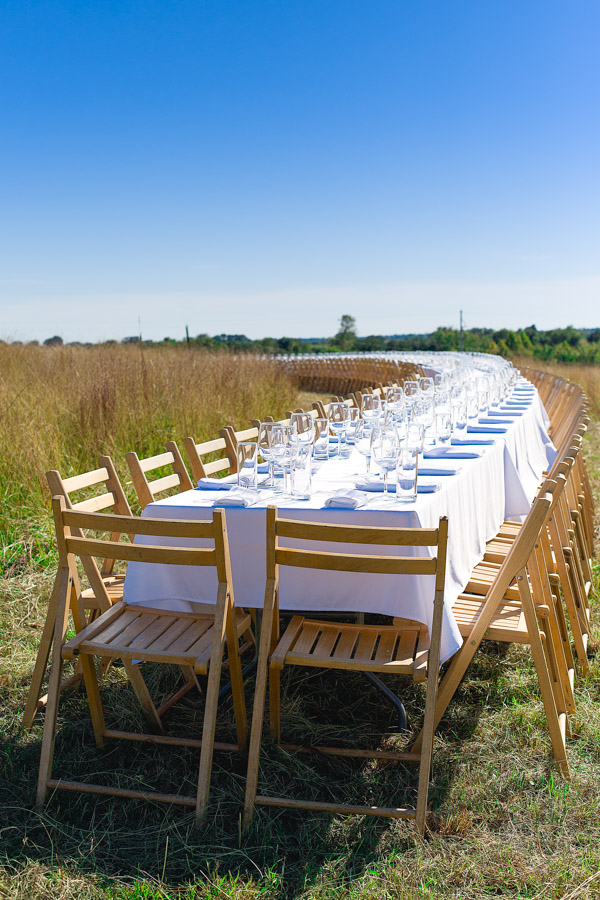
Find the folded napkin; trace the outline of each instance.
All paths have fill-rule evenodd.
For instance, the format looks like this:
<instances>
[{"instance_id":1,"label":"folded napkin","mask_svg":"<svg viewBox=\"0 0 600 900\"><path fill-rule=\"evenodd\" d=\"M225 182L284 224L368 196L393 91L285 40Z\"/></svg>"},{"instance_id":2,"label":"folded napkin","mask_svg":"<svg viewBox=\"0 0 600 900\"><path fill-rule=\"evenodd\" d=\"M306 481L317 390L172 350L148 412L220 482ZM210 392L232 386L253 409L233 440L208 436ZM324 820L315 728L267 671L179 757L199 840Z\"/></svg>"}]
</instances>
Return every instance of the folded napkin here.
<instances>
[{"instance_id":1,"label":"folded napkin","mask_svg":"<svg viewBox=\"0 0 600 900\"><path fill-rule=\"evenodd\" d=\"M496 441L492 439L474 438L469 438L467 437L463 438L453 437L451 440L451 444L454 446L474 446L493 445Z\"/></svg>"},{"instance_id":2,"label":"folded napkin","mask_svg":"<svg viewBox=\"0 0 600 900\"><path fill-rule=\"evenodd\" d=\"M384 488L383 480L379 481L371 481L357 484L357 486L362 491L378 493L379 492L383 492ZM422 483L418 482L417 487L417 493L432 493L437 491L441 488L439 483ZM388 487L388 491L391 493L395 493L396 489L396 482L389 482Z\"/></svg>"},{"instance_id":3,"label":"folded napkin","mask_svg":"<svg viewBox=\"0 0 600 900\"><path fill-rule=\"evenodd\" d=\"M214 507L248 507L254 505L262 499L256 491L236 487L232 487L227 496L214 502Z\"/></svg>"},{"instance_id":4,"label":"folded napkin","mask_svg":"<svg viewBox=\"0 0 600 900\"><path fill-rule=\"evenodd\" d=\"M440 476L455 475L461 471L460 467L448 467L444 468L440 467L424 466L419 465L418 470L418 475L429 476Z\"/></svg>"},{"instance_id":5,"label":"folded napkin","mask_svg":"<svg viewBox=\"0 0 600 900\"><path fill-rule=\"evenodd\" d=\"M473 451L465 451L448 449L444 447L440 448L433 448L424 452L423 455L424 459L472 459L481 457L481 452Z\"/></svg>"},{"instance_id":6,"label":"folded napkin","mask_svg":"<svg viewBox=\"0 0 600 900\"><path fill-rule=\"evenodd\" d=\"M506 409L502 409L494 410L492 414L494 416L512 416L517 417L522 415L526 408L527 407L515 407L517 406Z\"/></svg>"},{"instance_id":7,"label":"folded napkin","mask_svg":"<svg viewBox=\"0 0 600 900\"><path fill-rule=\"evenodd\" d=\"M366 499L361 490L355 490L339 489L330 497L326 501L324 506L328 508L349 509L355 509L365 505Z\"/></svg>"},{"instance_id":8,"label":"folded napkin","mask_svg":"<svg viewBox=\"0 0 600 900\"><path fill-rule=\"evenodd\" d=\"M527 409L531 405L530 402L523 399L524 400L507 400L504 405L509 408L514 407L523 409Z\"/></svg>"},{"instance_id":9,"label":"folded napkin","mask_svg":"<svg viewBox=\"0 0 600 900\"><path fill-rule=\"evenodd\" d=\"M198 489L209 490L228 490L237 484L238 477L237 474L229 475L221 478L205 477L198 480Z\"/></svg>"},{"instance_id":10,"label":"folded napkin","mask_svg":"<svg viewBox=\"0 0 600 900\"><path fill-rule=\"evenodd\" d=\"M506 433L508 429L498 426L476 426L472 425L467 427L468 433L473 434L479 433L488 434L496 434Z\"/></svg>"},{"instance_id":11,"label":"folded napkin","mask_svg":"<svg viewBox=\"0 0 600 900\"><path fill-rule=\"evenodd\" d=\"M491 416L479 417L479 424L483 424L490 425L494 424L497 425L510 424L515 420L504 418L498 418Z\"/></svg>"}]
</instances>

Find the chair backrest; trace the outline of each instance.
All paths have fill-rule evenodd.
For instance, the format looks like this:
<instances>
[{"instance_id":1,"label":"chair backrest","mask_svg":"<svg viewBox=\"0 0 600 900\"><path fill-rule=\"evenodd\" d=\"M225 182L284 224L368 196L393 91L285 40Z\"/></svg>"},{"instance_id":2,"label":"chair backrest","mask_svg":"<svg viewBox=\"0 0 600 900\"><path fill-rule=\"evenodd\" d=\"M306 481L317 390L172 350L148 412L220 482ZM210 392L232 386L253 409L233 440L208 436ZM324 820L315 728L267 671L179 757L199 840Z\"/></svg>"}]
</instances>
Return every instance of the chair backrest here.
<instances>
[{"instance_id":1,"label":"chair backrest","mask_svg":"<svg viewBox=\"0 0 600 900\"><path fill-rule=\"evenodd\" d=\"M440 518L438 529L381 527L328 524L279 518L276 506L267 508L267 578L276 580L278 566L285 566L359 573L386 574L434 575L436 596L443 602L446 558L448 521L446 517ZM367 555L344 551L298 549L280 542L302 540L349 545L372 545L395 548L388 554ZM397 547L437 548L437 555L397 555Z\"/></svg>"},{"instance_id":2,"label":"chair backrest","mask_svg":"<svg viewBox=\"0 0 600 900\"><path fill-rule=\"evenodd\" d=\"M227 455L231 463L230 472L237 472L238 467L237 460L237 446L239 442L250 441L256 441L258 436L258 426L253 424L250 428L235 431L233 427L229 425L220 430L220 434L225 442Z\"/></svg>"},{"instance_id":3,"label":"chair backrest","mask_svg":"<svg viewBox=\"0 0 600 900\"><path fill-rule=\"evenodd\" d=\"M100 468L63 479L57 470L47 471L46 476L51 496L63 496L66 508L86 512L98 512L102 510L110 509L117 515L131 517L132 513L111 458L102 455L99 459ZM108 575L113 571L114 559L104 558L102 575ZM79 499L75 496L84 490L88 495L92 488L100 488L101 492ZM97 568L91 559L86 569Z\"/></svg>"},{"instance_id":4,"label":"chair backrest","mask_svg":"<svg viewBox=\"0 0 600 900\"><path fill-rule=\"evenodd\" d=\"M157 496L168 490L175 488L180 492L191 490L193 486L177 445L172 441L168 441L166 452L152 457L140 460L137 454L133 451L126 454L126 458L131 474L135 490L142 509L155 500ZM149 482L147 474L167 467L171 469L171 473L159 477Z\"/></svg>"},{"instance_id":5,"label":"chair backrest","mask_svg":"<svg viewBox=\"0 0 600 900\"><path fill-rule=\"evenodd\" d=\"M196 443L192 437L185 437L184 446L192 472L193 478L196 483L202 478L220 473L231 474L237 471L237 458L236 453L231 454L230 447L230 442L225 439L222 428L219 438L200 443Z\"/></svg>"},{"instance_id":6,"label":"chair backrest","mask_svg":"<svg viewBox=\"0 0 600 900\"><path fill-rule=\"evenodd\" d=\"M84 512L67 508L64 496L53 496L52 504L58 547L60 568L67 568L77 585L76 557L84 561L96 558L106 558L167 565L211 566L216 569L218 584L217 604L228 597L233 605L233 591L224 510L216 508L210 521L171 520ZM205 548L160 545L161 538L212 541L213 547ZM126 531L132 537L142 535L158 538L156 543L125 543L112 537ZM96 569L96 574L91 580L94 593L105 601L107 608L111 605L105 586ZM81 618L73 603L72 608L77 631L82 625ZM108 538L89 537L85 532L108 534Z\"/></svg>"}]
</instances>

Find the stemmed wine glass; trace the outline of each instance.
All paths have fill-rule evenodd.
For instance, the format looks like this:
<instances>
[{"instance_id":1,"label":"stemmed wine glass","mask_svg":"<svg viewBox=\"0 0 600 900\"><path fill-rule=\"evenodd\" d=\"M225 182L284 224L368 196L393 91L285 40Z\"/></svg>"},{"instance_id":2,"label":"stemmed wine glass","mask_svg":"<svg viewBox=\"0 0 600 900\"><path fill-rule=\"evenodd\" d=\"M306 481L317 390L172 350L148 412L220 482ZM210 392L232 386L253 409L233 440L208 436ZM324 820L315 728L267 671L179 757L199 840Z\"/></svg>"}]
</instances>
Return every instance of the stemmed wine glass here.
<instances>
[{"instance_id":1,"label":"stemmed wine glass","mask_svg":"<svg viewBox=\"0 0 600 900\"><path fill-rule=\"evenodd\" d=\"M272 430L275 423L270 421L265 422L261 422L258 427L257 442L258 450L268 465L269 475L268 479L263 486L275 489L276 481L274 471L275 466L272 456L270 443Z\"/></svg>"},{"instance_id":2,"label":"stemmed wine glass","mask_svg":"<svg viewBox=\"0 0 600 900\"><path fill-rule=\"evenodd\" d=\"M388 473L396 468L399 448L399 444L397 434L395 428L383 426L373 435L372 442L372 452L373 458L376 464L383 472L384 485L383 496L384 502L389 501L388 482Z\"/></svg>"},{"instance_id":3,"label":"stemmed wine glass","mask_svg":"<svg viewBox=\"0 0 600 900\"><path fill-rule=\"evenodd\" d=\"M371 448L372 439L374 432L378 429L373 420L363 419L358 419L355 432L355 443L356 449L366 458L366 471L368 476L370 473L370 466L372 453Z\"/></svg>"},{"instance_id":4,"label":"stemmed wine glass","mask_svg":"<svg viewBox=\"0 0 600 900\"><path fill-rule=\"evenodd\" d=\"M381 400L379 396L375 394L363 394L361 406L362 407L361 414L363 419L378 421L381 413Z\"/></svg>"},{"instance_id":5,"label":"stemmed wine glass","mask_svg":"<svg viewBox=\"0 0 600 900\"><path fill-rule=\"evenodd\" d=\"M293 441L293 434L296 430L290 425L283 425L279 423L274 423L271 430L270 441L270 446L271 456L274 462L283 469L284 475L284 493L289 493L289 476L291 457L291 445Z\"/></svg>"},{"instance_id":6,"label":"stemmed wine glass","mask_svg":"<svg viewBox=\"0 0 600 900\"><path fill-rule=\"evenodd\" d=\"M342 457L342 445L344 441L346 431L350 417L348 406L342 402L332 402L329 406L328 415L330 426L338 438L338 455Z\"/></svg>"},{"instance_id":7,"label":"stemmed wine glass","mask_svg":"<svg viewBox=\"0 0 600 900\"><path fill-rule=\"evenodd\" d=\"M302 445L310 445L314 442L315 430L313 417L310 413L296 412L290 416L290 426L296 430L292 435L292 443Z\"/></svg>"}]
</instances>

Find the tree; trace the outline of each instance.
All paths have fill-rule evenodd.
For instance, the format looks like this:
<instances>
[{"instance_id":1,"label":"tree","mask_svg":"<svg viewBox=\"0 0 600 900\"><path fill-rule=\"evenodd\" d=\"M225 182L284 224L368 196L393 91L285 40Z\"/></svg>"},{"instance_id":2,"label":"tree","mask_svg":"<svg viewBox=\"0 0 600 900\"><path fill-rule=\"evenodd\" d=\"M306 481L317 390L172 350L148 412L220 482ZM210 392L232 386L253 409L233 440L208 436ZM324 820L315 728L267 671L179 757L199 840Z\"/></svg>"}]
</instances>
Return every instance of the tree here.
<instances>
[{"instance_id":1,"label":"tree","mask_svg":"<svg viewBox=\"0 0 600 900\"><path fill-rule=\"evenodd\" d=\"M62 337L56 335L43 341L44 346L52 347L55 346L59 346L63 345L63 341Z\"/></svg>"},{"instance_id":2,"label":"tree","mask_svg":"<svg viewBox=\"0 0 600 900\"><path fill-rule=\"evenodd\" d=\"M340 319L340 326L334 340L337 346L343 351L350 351L354 346L356 338L356 323L355 318L347 314L343 314Z\"/></svg>"}]
</instances>

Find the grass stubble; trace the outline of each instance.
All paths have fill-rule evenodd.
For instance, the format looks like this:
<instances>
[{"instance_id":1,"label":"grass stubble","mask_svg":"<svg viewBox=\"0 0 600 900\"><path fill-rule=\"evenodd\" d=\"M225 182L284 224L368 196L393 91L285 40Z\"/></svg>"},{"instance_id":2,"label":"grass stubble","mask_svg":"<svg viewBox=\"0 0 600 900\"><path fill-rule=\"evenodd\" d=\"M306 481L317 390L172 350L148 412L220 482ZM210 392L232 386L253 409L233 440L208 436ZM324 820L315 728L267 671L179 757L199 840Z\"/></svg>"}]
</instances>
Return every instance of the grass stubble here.
<instances>
[{"instance_id":1,"label":"grass stubble","mask_svg":"<svg viewBox=\"0 0 600 900\"><path fill-rule=\"evenodd\" d=\"M0 897L10 900L120 898L295 898L299 900L445 898L600 898L600 669L593 658L589 676L577 682L577 709L569 748L572 782L561 780L551 759L542 706L530 658L525 648L488 643L479 651L437 733L431 799L435 813L426 841L416 840L410 826L400 821L344 818L260 809L248 834L239 828L245 769L242 758L216 753L209 822L196 830L192 812L164 806L57 792L41 814L33 809L43 717L39 715L29 735L18 727L52 580L52 552L43 536L13 554L0 585ZM291 738L362 742L363 746L396 745L394 713L360 676L297 672L284 679L284 721ZM55 773L130 786L194 792L198 755L181 747L174 751L114 743L101 752L95 750L84 693L70 693L61 702ZM260 777L273 793L357 802L414 800L415 773L401 766L290 756L267 745ZM142 728L139 711L121 669L115 666L103 690L109 720ZM197 733L201 720L196 698L191 694L172 711L170 725L178 733ZM587 459L597 498L600 494L600 425L594 420L586 440ZM176 675L148 665L144 674L155 695L168 694ZM404 698L411 722L418 722L420 687L388 679ZM195 430L176 430L172 409L170 429L144 437L140 452L154 452L157 442ZM219 732L225 739L233 733L231 704L226 702L219 714ZM119 451L119 437L95 445L94 453ZM83 449L70 471L91 466ZM256 411L253 407L231 419L241 426ZM593 402L600 398L600 373L595 373ZM62 465L45 459L38 446L39 466ZM38 509L30 532L47 512ZM170 385L171 397L179 396L179 385ZM8 470L5 458L0 464L3 480ZM168 359L171 379L178 364ZM35 492L31 488L30 507L36 508ZM246 685L250 709L253 684ZM591 603L597 603L598 575ZM60 458L66 471L68 448ZM213 424L212 435L227 417ZM215 399L209 390L202 402Z\"/></svg>"}]
</instances>

